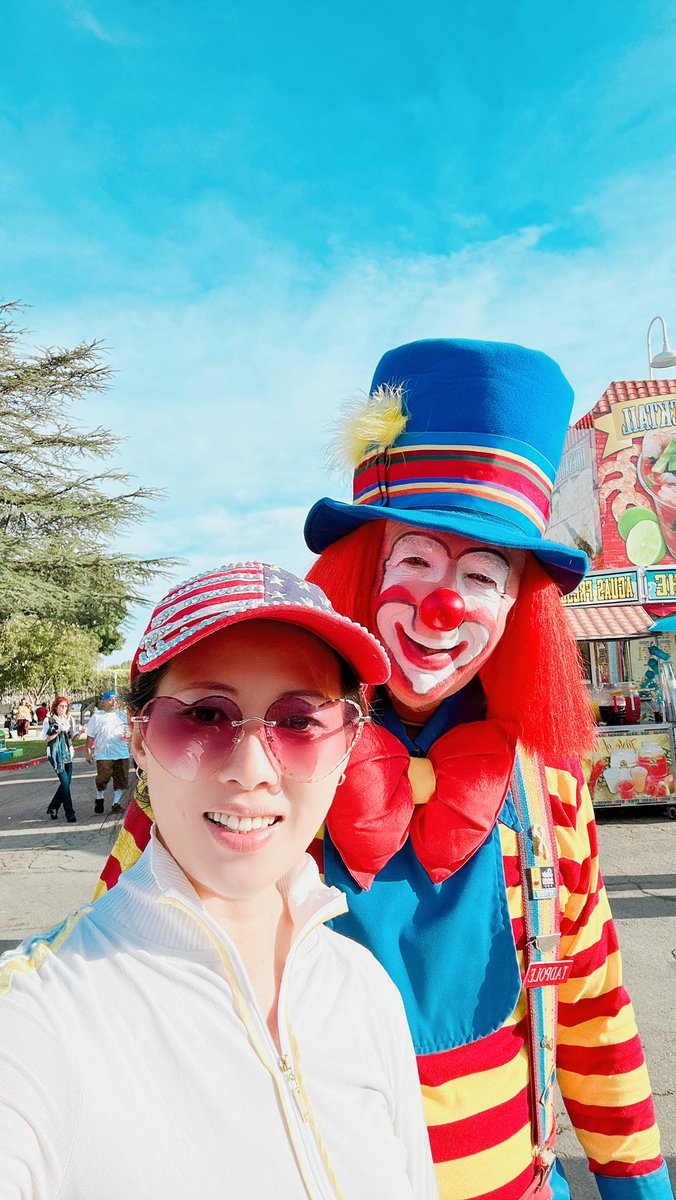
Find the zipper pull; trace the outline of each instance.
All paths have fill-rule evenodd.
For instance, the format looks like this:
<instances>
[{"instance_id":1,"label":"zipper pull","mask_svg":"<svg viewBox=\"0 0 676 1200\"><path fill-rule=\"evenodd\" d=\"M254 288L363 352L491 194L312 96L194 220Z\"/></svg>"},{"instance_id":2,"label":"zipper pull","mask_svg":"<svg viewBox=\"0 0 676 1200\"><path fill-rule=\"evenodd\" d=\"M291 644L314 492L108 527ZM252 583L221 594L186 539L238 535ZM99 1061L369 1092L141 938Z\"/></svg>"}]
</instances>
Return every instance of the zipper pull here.
<instances>
[{"instance_id":1,"label":"zipper pull","mask_svg":"<svg viewBox=\"0 0 676 1200\"><path fill-rule=\"evenodd\" d=\"M290 1059L287 1055L280 1056L280 1067L286 1079L302 1118L305 1123L309 1122L309 1115L304 1102L300 1086L293 1070Z\"/></svg>"}]
</instances>

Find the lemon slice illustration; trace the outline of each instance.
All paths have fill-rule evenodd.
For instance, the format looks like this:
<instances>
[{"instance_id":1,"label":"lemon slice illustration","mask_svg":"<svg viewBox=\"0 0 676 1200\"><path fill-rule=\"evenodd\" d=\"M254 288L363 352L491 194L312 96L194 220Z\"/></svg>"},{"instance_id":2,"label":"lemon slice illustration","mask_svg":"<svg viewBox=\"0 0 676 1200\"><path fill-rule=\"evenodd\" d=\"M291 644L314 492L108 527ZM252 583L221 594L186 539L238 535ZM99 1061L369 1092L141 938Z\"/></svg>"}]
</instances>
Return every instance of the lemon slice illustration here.
<instances>
[{"instance_id":1,"label":"lemon slice illustration","mask_svg":"<svg viewBox=\"0 0 676 1200\"><path fill-rule=\"evenodd\" d=\"M618 521L618 531L621 537L626 541L627 537L636 524L642 521L648 520L658 524L658 519L656 515L652 510L639 506L632 506L624 511Z\"/></svg>"},{"instance_id":2,"label":"lemon slice illustration","mask_svg":"<svg viewBox=\"0 0 676 1200\"><path fill-rule=\"evenodd\" d=\"M658 522L649 520L641 520L629 532L626 542L626 551L629 561L633 564L639 566L649 566L659 562L666 552L666 547Z\"/></svg>"}]
</instances>

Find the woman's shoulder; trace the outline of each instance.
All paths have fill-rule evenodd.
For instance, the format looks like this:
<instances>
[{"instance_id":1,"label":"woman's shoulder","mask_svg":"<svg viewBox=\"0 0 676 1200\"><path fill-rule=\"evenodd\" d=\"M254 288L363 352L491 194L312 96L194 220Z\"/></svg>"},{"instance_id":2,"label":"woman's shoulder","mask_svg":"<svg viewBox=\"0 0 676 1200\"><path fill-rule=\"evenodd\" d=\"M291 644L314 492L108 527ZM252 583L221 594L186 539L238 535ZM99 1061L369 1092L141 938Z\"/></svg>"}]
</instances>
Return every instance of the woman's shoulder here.
<instances>
[{"instance_id":1,"label":"woman's shoulder","mask_svg":"<svg viewBox=\"0 0 676 1200\"><path fill-rule=\"evenodd\" d=\"M66 918L49 930L30 935L15 947L0 956L0 1001L19 990L24 994L28 991L42 992L48 980L58 980L64 973L53 968L65 966L72 953L79 954L88 924L88 918L94 905L89 904L70 914Z\"/></svg>"}]
</instances>

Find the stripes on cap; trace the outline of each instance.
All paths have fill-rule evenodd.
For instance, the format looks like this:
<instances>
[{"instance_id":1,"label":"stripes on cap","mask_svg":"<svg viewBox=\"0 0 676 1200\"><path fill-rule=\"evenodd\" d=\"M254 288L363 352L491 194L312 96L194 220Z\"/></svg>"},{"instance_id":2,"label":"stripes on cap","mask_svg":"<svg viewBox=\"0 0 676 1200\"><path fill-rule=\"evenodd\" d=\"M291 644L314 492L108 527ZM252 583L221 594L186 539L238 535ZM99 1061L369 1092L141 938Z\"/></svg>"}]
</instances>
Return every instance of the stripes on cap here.
<instances>
[{"instance_id":1,"label":"stripes on cap","mask_svg":"<svg viewBox=\"0 0 676 1200\"><path fill-rule=\"evenodd\" d=\"M281 568L253 561L230 564L192 578L171 590L155 609L147 630L140 642L137 658L138 668L142 669L186 643L192 642L196 635L215 623L227 624L227 618L252 609L297 606L308 607L335 614L328 599L316 585L298 578Z\"/></svg>"},{"instance_id":2,"label":"stripes on cap","mask_svg":"<svg viewBox=\"0 0 676 1200\"><path fill-rule=\"evenodd\" d=\"M541 537L548 521L555 473L553 466L532 447L514 439L483 434L477 435L443 432L402 434L388 451L366 456L354 472L354 504L405 509L463 509L485 513L518 525L526 532Z\"/></svg>"}]
</instances>

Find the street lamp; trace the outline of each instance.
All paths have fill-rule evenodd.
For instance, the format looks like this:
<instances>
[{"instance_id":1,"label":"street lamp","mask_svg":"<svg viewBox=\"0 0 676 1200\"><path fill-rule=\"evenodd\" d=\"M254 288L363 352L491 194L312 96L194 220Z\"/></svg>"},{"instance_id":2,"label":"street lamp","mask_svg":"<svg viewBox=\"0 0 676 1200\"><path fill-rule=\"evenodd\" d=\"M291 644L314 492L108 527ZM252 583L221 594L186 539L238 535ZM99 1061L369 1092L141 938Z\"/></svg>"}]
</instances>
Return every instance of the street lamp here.
<instances>
[{"instance_id":1,"label":"street lamp","mask_svg":"<svg viewBox=\"0 0 676 1200\"><path fill-rule=\"evenodd\" d=\"M676 352L669 346L667 331L665 321L660 315L653 317L649 324L647 334L647 348L649 368L649 378L653 380L653 369L664 369L676 366ZM650 337L653 325L659 321L662 327L663 343L662 351L652 357Z\"/></svg>"}]
</instances>

